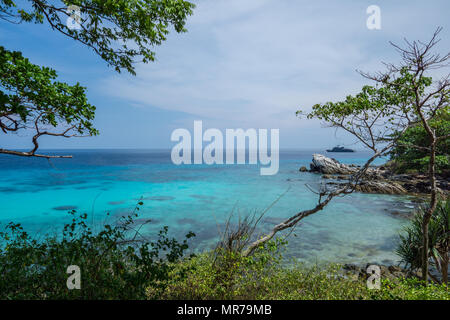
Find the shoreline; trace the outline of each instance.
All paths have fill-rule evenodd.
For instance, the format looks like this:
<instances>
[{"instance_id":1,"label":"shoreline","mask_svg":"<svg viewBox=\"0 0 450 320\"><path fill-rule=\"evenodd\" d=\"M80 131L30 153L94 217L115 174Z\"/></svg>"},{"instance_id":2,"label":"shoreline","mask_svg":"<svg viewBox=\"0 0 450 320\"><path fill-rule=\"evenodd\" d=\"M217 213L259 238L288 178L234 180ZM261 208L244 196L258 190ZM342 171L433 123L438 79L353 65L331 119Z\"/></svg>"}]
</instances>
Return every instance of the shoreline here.
<instances>
[{"instance_id":1,"label":"shoreline","mask_svg":"<svg viewBox=\"0 0 450 320\"><path fill-rule=\"evenodd\" d=\"M370 165L363 179L357 184L356 192L377 194L406 195L422 199L429 197L429 190L430 188L427 175L422 173L395 173L390 167L389 162L381 165ZM327 181L326 184L332 186L336 186L347 182L361 167L360 165L339 163L335 158L330 158L321 154L313 154L313 158L309 170L304 166L300 167L299 171L322 174L322 179L329 180L338 180L336 181ZM441 194L446 195L450 194L450 177L438 174L436 177L436 183Z\"/></svg>"}]
</instances>

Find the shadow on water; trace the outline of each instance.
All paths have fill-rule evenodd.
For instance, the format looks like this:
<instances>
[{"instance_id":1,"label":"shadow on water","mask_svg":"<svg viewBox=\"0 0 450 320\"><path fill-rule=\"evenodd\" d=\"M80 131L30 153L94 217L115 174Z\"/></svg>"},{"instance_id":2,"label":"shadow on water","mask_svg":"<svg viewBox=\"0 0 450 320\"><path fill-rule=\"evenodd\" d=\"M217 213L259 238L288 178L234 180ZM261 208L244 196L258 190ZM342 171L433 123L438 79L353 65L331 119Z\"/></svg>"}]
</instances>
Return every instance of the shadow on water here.
<instances>
[{"instance_id":1,"label":"shadow on water","mask_svg":"<svg viewBox=\"0 0 450 320\"><path fill-rule=\"evenodd\" d=\"M76 210L77 208L77 206L69 205L65 205L63 206L59 206L51 208L54 210L61 211L65 211Z\"/></svg>"}]
</instances>

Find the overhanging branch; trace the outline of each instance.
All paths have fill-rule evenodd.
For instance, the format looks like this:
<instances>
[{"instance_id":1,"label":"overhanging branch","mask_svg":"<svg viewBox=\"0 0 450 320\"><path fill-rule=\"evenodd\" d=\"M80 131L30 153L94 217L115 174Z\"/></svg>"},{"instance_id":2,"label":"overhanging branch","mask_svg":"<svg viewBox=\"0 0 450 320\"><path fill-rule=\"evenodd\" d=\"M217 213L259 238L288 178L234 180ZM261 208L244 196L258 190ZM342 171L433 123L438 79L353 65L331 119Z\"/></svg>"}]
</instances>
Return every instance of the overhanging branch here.
<instances>
[{"instance_id":1,"label":"overhanging branch","mask_svg":"<svg viewBox=\"0 0 450 320\"><path fill-rule=\"evenodd\" d=\"M51 155L37 154L33 152L24 152L12 150L2 149L0 149L0 154L6 154L18 156L29 157L34 157L50 159L55 158L72 158L72 155Z\"/></svg>"}]
</instances>

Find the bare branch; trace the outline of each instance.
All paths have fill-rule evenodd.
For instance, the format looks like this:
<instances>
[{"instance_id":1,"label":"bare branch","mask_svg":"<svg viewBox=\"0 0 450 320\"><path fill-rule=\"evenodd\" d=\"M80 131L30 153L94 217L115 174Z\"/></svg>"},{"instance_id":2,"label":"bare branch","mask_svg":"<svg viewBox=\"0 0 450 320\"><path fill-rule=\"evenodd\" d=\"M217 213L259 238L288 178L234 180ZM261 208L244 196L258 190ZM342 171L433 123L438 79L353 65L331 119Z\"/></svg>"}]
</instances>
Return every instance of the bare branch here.
<instances>
[{"instance_id":1,"label":"bare branch","mask_svg":"<svg viewBox=\"0 0 450 320\"><path fill-rule=\"evenodd\" d=\"M56 155L49 155L37 154L30 152L24 152L12 150L2 149L0 149L0 154L6 154L19 156L28 157L34 157L50 159L55 158L72 158L72 155L60 155L62 156Z\"/></svg>"}]
</instances>

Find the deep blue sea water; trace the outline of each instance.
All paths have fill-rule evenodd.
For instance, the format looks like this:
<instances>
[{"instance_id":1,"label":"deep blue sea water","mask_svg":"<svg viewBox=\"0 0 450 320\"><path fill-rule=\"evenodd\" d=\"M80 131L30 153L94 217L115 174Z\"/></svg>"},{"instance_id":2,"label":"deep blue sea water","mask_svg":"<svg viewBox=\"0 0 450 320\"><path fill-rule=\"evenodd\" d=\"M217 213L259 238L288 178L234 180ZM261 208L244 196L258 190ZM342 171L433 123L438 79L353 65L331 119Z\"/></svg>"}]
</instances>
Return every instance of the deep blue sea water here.
<instances>
[{"instance_id":1,"label":"deep blue sea water","mask_svg":"<svg viewBox=\"0 0 450 320\"><path fill-rule=\"evenodd\" d=\"M317 187L321 180L319 175L299 172L300 165L309 166L313 153L323 153L324 150L280 151L280 172L272 176L261 176L257 165L188 165L176 166L171 163L170 150L58 150L51 153L72 154L74 159L47 160L1 155L0 160L0 223L4 224L10 221L19 222L33 233L38 235L57 230L69 217L67 211L74 208L79 212L86 212L97 226L105 220L107 211L114 218L131 212L140 198L145 202L139 214L141 219L152 219L152 223L146 226L142 231L150 234L164 225L169 226L170 235L179 237L191 230L197 234L191 245L196 251L213 247L229 215L233 212L235 219L264 210L282 194L286 193L266 214L261 223L260 232L265 230L298 211L314 207L318 197L305 186ZM398 258L394 253L398 232L406 222L405 218L395 213L412 211L413 203L410 198L403 196L354 194L336 199L322 211L304 219L289 239L287 256L306 263L327 262L354 263L378 262L387 263L396 262ZM370 156L367 152L337 153L332 155L341 162L361 164Z\"/></svg>"}]
</instances>

